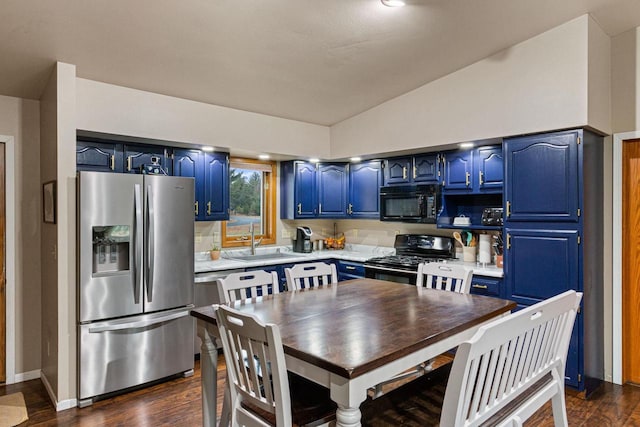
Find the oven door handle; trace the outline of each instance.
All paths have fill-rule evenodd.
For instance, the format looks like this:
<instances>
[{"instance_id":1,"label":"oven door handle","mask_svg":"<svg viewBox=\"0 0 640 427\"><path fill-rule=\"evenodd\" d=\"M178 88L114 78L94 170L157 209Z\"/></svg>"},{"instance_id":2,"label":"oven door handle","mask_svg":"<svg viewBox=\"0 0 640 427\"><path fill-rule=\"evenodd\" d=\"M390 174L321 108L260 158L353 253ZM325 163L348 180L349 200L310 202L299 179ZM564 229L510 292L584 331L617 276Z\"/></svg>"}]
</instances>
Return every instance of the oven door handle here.
<instances>
[{"instance_id":1,"label":"oven door handle","mask_svg":"<svg viewBox=\"0 0 640 427\"><path fill-rule=\"evenodd\" d=\"M399 273L410 274L417 274L417 270L405 270L386 267L374 266L365 264L364 267L372 270L385 271L395 272Z\"/></svg>"}]
</instances>

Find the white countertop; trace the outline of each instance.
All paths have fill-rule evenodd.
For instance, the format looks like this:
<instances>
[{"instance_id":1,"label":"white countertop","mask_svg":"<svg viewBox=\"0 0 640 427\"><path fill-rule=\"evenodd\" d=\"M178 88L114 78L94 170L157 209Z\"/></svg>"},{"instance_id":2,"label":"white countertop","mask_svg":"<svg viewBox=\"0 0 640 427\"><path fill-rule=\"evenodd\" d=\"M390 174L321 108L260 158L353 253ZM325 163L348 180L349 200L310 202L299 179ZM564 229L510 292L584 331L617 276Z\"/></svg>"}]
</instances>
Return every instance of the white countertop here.
<instances>
[{"instance_id":1,"label":"white countertop","mask_svg":"<svg viewBox=\"0 0 640 427\"><path fill-rule=\"evenodd\" d=\"M219 260L211 261L208 252L197 252L195 258L195 274L199 273L250 268L281 264L285 264L314 261L324 259L336 259L349 261L362 262L374 257L389 255L395 253L394 248L368 245L346 244L344 250L329 250L315 251L311 253L293 253L291 247L285 246L258 247L256 251L257 255L281 253L281 257L269 259L238 260L230 258L239 255L249 255L249 249L224 250ZM499 278L503 277L503 270L492 264L484 266L477 264L463 262L459 260L451 260L446 263L462 265L466 268L473 270L474 274Z\"/></svg>"}]
</instances>

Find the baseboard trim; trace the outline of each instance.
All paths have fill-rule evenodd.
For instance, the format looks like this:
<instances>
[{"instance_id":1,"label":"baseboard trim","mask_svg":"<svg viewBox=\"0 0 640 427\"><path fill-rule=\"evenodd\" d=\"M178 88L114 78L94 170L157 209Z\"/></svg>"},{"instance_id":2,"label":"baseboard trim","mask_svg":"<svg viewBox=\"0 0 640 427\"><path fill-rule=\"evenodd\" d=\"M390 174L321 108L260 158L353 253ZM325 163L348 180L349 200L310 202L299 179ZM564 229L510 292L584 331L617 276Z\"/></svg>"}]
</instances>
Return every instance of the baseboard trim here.
<instances>
[{"instance_id":1,"label":"baseboard trim","mask_svg":"<svg viewBox=\"0 0 640 427\"><path fill-rule=\"evenodd\" d=\"M69 409L77 406L77 399L69 399L61 401L57 401L56 396L49 382L46 377L43 371L40 376L40 378L43 383L46 389L51 401L56 409L57 412Z\"/></svg>"},{"instance_id":2,"label":"baseboard trim","mask_svg":"<svg viewBox=\"0 0 640 427\"><path fill-rule=\"evenodd\" d=\"M38 370L29 371L29 372L20 373L16 373L14 377L14 382L17 383L28 381L40 378L41 376L41 372L38 368Z\"/></svg>"}]
</instances>

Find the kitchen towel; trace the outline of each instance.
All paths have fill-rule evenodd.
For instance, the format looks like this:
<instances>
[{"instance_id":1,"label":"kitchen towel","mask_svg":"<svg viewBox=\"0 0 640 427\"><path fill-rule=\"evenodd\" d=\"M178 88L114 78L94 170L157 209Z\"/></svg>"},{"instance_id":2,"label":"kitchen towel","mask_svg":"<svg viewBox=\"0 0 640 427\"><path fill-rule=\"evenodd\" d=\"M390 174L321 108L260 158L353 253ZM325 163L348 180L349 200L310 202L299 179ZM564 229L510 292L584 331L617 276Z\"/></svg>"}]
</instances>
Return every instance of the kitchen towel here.
<instances>
[{"instance_id":1,"label":"kitchen towel","mask_svg":"<svg viewBox=\"0 0 640 427\"><path fill-rule=\"evenodd\" d=\"M23 394L20 392L9 394L9 395L0 396L0 427L11 427L16 426L29 419L28 417Z\"/></svg>"}]
</instances>

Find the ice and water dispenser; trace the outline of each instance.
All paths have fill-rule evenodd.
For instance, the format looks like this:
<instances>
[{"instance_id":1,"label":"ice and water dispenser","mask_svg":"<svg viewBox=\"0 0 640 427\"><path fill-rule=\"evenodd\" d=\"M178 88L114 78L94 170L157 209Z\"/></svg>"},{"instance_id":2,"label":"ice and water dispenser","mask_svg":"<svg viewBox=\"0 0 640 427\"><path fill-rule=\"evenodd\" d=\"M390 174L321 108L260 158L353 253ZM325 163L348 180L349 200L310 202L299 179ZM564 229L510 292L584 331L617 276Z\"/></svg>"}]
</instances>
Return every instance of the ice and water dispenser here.
<instances>
[{"instance_id":1,"label":"ice and water dispenser","mask_svg":"<svg viewBox=\"0 0 640 427\"><path fill-rule=\"evenodd\" d=\"M93 229L92 249L93 253L93 267L92 271L94 275L98 274L115 273L129 270L129 254L131 242L131 238L130 227L125 225L117 225L113 226L94 226Z\"/></svg>"}]
</instances>

